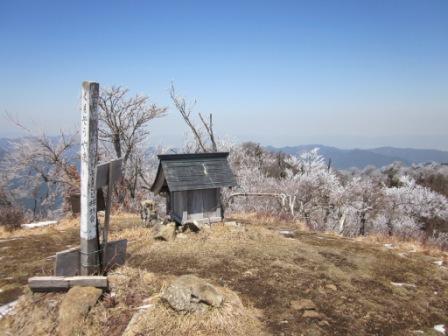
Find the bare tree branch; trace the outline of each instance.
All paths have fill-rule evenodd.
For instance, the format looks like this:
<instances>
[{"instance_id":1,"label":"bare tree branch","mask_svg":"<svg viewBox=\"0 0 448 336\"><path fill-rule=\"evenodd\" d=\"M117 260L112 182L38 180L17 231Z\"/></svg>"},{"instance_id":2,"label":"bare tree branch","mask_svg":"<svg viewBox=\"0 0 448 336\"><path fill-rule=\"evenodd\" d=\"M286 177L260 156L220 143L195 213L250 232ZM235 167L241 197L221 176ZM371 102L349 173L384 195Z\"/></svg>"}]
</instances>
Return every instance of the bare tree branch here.
<instances>
[{"instance_id":1,"label":"bare tree branch","mask_svg":"<svg viewBox=\"0 0 448 336\"><path fill-rule=\"evenodd\" d=\"M141 169L141 165L143 164L141 156L146 154L142 149L148 138L150 133L148 126L150 122L154 119L162 117L166 114L167 108L163 107L159 107L151 103L148 96L137 95L130 97L128 96L129 90L119 86L102 90L99 98L100 116L99 135L103 148L103 153L108 157L112 151L116 158L123 158L124 179L123 183L124 189L122 187L119 196L122 202L128 192L132 199L135 197L138 184L141 179L138 173Z\"/></svg>"},{"instance_id":2,"label":"bare tree branch","mask_svg":"<svg viewBox=\"0 0 448 336\"><path fill-rule=\"evenodd\" d=\"M8 151L1 165L1 169L8 175L8 181L20 181L15 183L13 189L16 194L23 195L18 198L26 197L34 199L33 217L43 216L42 217L48 216L51 211L57 209L57 199L66 197L74 190L79 189L79 175L74 162L78 154L72 150L75 144L75 136L68 136L62 131L58 138L50 138L44 133L37 135L15 119L14 124L21 129L26 131L29 135L18 140L11 142L11 147Z\"/></svg>"},{"instance_id":3,"label":"bare tree branch","mask_svg":"<svg viewBox=\"0 0 448 336\"><path fill-rule=\"evenodd\" d=\"M199 148L203 153L208 151L203 140L201 135L197 128L193 123L190 116L192 110L192 106L187 106L185 98L176 95L175 89L173 83L171 86L170 93L171 99L187 125L190 129Z\"/></svg>"},{"instance_id":4,"label":"bare tree branch","mask_svg":"<svg viewBox=\"0 0 448 336\"><path fill-rule=\"evenodd\" d=\"M213 151L216 152L218 151L217 145L216 143L214 134L213 129L212 114L209 115L209 123L206 122L200 113L199 112L199 116L206 130L209 135L212 146Z\"/></svg>"}]
</instances>

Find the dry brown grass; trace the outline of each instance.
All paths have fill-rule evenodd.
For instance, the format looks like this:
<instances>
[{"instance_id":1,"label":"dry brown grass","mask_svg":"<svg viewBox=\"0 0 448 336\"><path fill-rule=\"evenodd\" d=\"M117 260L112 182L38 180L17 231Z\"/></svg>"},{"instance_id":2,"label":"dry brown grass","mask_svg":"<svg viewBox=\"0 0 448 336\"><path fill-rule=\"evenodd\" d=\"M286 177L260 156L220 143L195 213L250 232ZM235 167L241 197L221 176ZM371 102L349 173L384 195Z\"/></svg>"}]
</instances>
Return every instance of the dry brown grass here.
<instances>
[{"instance_id":1,"label":"dry brown grass","mask_svg":"<svg viewBox=\"0 0 448 336\"><path fill-rule=\"evenodd\" d=\"M26 290L24 295L20 297L20 298L15 309L15 315L1 319L0 322L0 335L9 336L22 335L20 336L56 335L57 321L57 313L58 307L62 299L62 295L52 293L46 294L34 295L28 290Z\"/></svg>"},{"instance_id":2,"label":"dry brown grass","mask_svg":"<svg viewBox=\"0 0 448 336\"><path fill-rule=\"evenodd\" d=\"M432 245L423 243L421 240L413 239L409 239L405 240L399 237L386 235L376 234L377 235L371 234L373 235L361 236L354 238L355 241L363 242L366 243L383 245L386 244L391 244L393 248L403 252L410 252L410 251L422 253L431 256L443 259L448 263L448 251L442 251L439 247Z\"/></svg>"},{"instance_id":3,"label":"dry brown grass","mask_svg":"<svg viewBox=\"0 0 448 336\"><path fill-rule=\"evenodd\" d=\"M8 239L18 237L24 237L48 234L49 235L66 231L67 230L79 230L79 217L69 215L58 221L58 224L41 227L30 229L20 229L9 231L0 226L0 239ZM133 214L125 213L117 213L113 215L111 225L114 225L111 230L120 230L124 227L129 228L138 227L140 222L139 218ZM104 219L104 213L100 211L98 217L101 223Z\"/></svg>"},{"instance_id":4,"label":"dry brown grass","mask_svg":"<svg viewBox=\"0 0 448 336\"><path fill-rule=\"evenodd\" d=\"M242 230L217 224L210 230L204 230L197 234L189 233L187 239L178 239L172 242L141 241L131 246L131 257L128 264L166 275L177 275L193 273L240 293L245 305L253 305L264 312L263 322L273 334L283 333L292 335L298 332L333 335L344 335L389 334L406 335L415 330L428 330L432 328L431 324L444 322L448 311L448 273L445 268L434 265L434 257L416 252L405 253L400 250L389 250L379 243L359 242L333 235L299 232L296 239L285 239L265 225L247 225ZM304 319L289 309L290 300L308 298L313 300L325 317L326 324L319 325L317 321ZM416 289L397 287L392 282L415 284ZM337 291L330 290L331 285L336 286Z\"/></svg>"},{"instance_id":5,"label":"dry brown grass","mask_svg":"<svg viewBox=\"0 0 448 336\"><path fill-rule=\"evenodd\" d=\"M11 232L2 232L2 237L0 240L0 258L1 262L0 275L0 304L4 304L13 300L21 294L28 278L33 275L50 275L53 271L54 256L57 251L61 251L79 243L79 235L76 228L74 220L66 220L54 226L26 230L22 229Z\"/></svg>"},{"instance_id":6,"label":"dry brown grass","mask_svg":"<svg viewBox=\"0 0 448 336\"><path fill-rule=\"evenodd\" d=\"M244 307L239 298L235 293L225 288L217 287L224 297L224 305L219 308L212 308L203 314L185 314L176 312L159 299L159 293L173 280L174 276L164 276L129 267L121 267L109 275L110 293L106 293L101 301L93 308L88 316L84 321L80 321L73 334L89 336L104 335L113 336L122 334L133 314L137 313L140 306L149 304L153 307L145 311L137 326L139 332L134 335L238 335L265 335L262 325L255 316L257 310ZM34 294L27 290L20 299L14 316L8 317L0 321L0 335L40 336L57 334L58 326L58 309L65 294L60 293Z\"/></svg>"},{"instance_id":7,"label":"dry brown grass","mask_svg":"<svg viewBox=\"0 0 448 336\"><path fill-rule=\"evenodd\" d=\"M53 272L55 253L62 250L79 245L79 219L75 218L67 217L55 225L31 229L21 229L10 232L4 230L0 232L0 305L7 303L17 298L23 291L24 286L30 276L37 275L51 275ZM136 216L128 214L121 214L113 217L111 225L111 237L113 238L118 236L127 237L132 240L142 233L138 228L139 219Z\"/></svg>"},{"instance_id":8,"label":"dry brown grass","mask_svg":"<svg viewBox=\"0 0 448 336\"><path fill-rule=\"evenodd\" d=\"M251 213L238 213L232 214L228 220L236 220L243 223L249 223L253 225L257 225L262 226L273 228L283 228L296 229L302 231L309 231L309 229L303 222L297 221L293 221L286 216L284 218L280 218L271 214L265 213L259 213L253 212Z\"/></svg>"},{"instance_id":9,"label":"dry brown grass","mask_svg":"<svg viewBox=\"0 0 448 336\"><path fill-rule=\"evenodd\" d=\"M385 248L383 237L351 239L325 234L299 231L294 239L284 238L277 233L278 228L292 228L295 224L268 222L251 223L247 218L244 227L233 227L217 224L196 234L189 232L171 242L153 241L150 230L138 226L135 217L123 216L115 219L111 238L129 238L127 266L116 270L110 276L112 296L106 295L82 324L79 335L121 335L138 306L150 303L155 305L145 316L140 326L144 335L236 335L260 333L294 335L411 335L420 330L429 336L435 324L448 323L448 270L445 263L442 267L433 263L445 254L415 246L411 242L393 241L394 249ZM211 310L209 315L201 318L192 314L177 314L158 299L158 295L164 286L177 275L194 274L219 287L229 297L223 310ZM53 327L55 311L45 309L48 299L59 301L58 297L27 293L24 300L27 306L26 314L37 317L49 314L47 331ZM290 302L299 299L311 299L321 315L320 319L304 318L301 312L291 309ZM19 334L35 322L14 321L14 335ZM243 305L227 303L237 301L232 298L232 293L237 293ZM404 283L413 286L397 286L393 283ZM9 326L16 317L9 319Z\"/></svg>"},{"instance_id":10,"label":"dry brown grass","mask_svg":"<svg viewBox=\"0 0 448 336\"><path fill-rule=\"evenodd\" d=\"M185 314L179 313L170 308L167 304L161 301L158 295L152 297L150 302L153 306L143 313L137 322L133 330L137 330L138 334L159 336L166 335L204 336L209 335L233 335L237 336L252 335L262 335L266 334L261 323L257 319L253 310L243 306L238 296L233 292L227 289L221 287L217 287L218 291L224 296L224 302L222 307L218 308L211 308L204 313L200 314L189 313Z\"/></svg>"},{"instance_id":11,"label":"dry brown grass","mask_svg":"<svg viewBox=\"0 0 448 336\"><path fill-rule=\"evenodd\" d=\"M70 229L77 225L79 219L70 217L66 217L58 222L58 224L30 229L22 229L22 228L15 230L9 231L2 227L0 227L0 239L8 239L18 237L25 237L37 235L42 234L49 234L68 229Z\"/></svg>"}]
</instances>

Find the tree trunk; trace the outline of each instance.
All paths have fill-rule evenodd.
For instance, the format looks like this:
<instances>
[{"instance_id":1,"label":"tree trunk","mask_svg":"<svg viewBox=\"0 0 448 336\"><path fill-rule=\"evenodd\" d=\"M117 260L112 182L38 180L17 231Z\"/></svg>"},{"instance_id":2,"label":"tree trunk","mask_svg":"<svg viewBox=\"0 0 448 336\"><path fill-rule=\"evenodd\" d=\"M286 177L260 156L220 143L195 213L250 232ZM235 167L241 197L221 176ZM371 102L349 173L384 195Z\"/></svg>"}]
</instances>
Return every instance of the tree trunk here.
<instances>
[{"instance_id":1,"label":"tree trunk","mask_svg":"<svg viewBox=\"0 0 448 336\"><path fill-rule=\"evenodd\" d=\"M363 212L361 214L361 219L360 223L361 222L359 234L363 236L365 235L365 231L366 217L365 219L366 214L367 213Z\"/></svg>"},{"instance_id":2,"label":"tree trunk","mask_svg":"<svg viewBox=\"0 0 448 336\"><path fill-rule=\"evenodd\" d=\"M390 218L387 222L387 224L386 224L388 228L388 235L391 236L392 236L393 232L393 228L391 219Z\"/></svg>"},{"instance_id":3,"label":"tree trunk","mask_svg":"<svg viewBox=\"0 0 448 336\"><path fill-rule=\"evenodd\" d=\"M122 155L121 146L120 138L119 133L114 133L112 142L113 142L114 149L116 153L117 158L121 158Z\"/></svg>"}]
</instances>

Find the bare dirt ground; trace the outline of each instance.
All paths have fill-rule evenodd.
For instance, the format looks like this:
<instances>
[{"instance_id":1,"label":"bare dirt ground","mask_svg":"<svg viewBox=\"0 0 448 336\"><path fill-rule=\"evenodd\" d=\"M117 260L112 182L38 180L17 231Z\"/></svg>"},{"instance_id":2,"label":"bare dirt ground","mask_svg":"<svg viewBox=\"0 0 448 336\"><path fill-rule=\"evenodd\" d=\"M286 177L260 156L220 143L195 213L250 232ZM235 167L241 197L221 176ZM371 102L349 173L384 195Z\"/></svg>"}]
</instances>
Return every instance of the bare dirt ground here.
<instances>
[{"instance_id":1,"label":"bare dirt ground","mask_svg":"<svg viewBox=\"0 0 448 336\"><path fill-rule=\"evenodd\" d=\"M11 232L0 231L0 306L16 299L23 293L23 287L27 282L28 278L33 275L53 275L55 253L75 246L79 245L79 232L78 219L66 219L59 225L26 230L23 229ZM120 224L115 229L119 230L123 227L133 226L140 221L136 216L120 216Z\"/></svg>"},{"instance_id":2,"label":"bare dirt ground","mask_svg":"<svg viewBox=\"0 0 448 336\"><path fill-rule=\"evenodd\" d=\"M20 296L23 291L23 285L26 284L28 277L33 274L51 274L53 270L54 256L55 253L73 246L79 242L79 234L73 225L66 228L53 228L26 230L19 230L13 233L4 234L0 239L0 261L1 265L0 274L0 305L4 304L13 300Z\"/></svg>"},{"instance_id":3,"label":"bare dirt ground","mask_svg":"<svg viewBox=\"0 0 448 336\"><path fill-rule=\"evenodd\" d=\"M154 241L150 230L138 226L136 217L114 217L112 238L129 238L129 247L126 271L116 270L126 277L125 285L117 286L115 290L123 292L112 305L107 298L88 316L83 334L120 335L130 319L135 308L164 286L164 281L178 275L191 273L237 293L246 307L254 312L267 334L280 335L437 335L433 328L437 324L448 324L448 254L440 252L422 253L407 245L392 247L384 244L363 242L329 235L298 231L294 238L285 238L278 233L278 229L286 224L249 222L241 227L234 227L217 224L211 228L197 233L188 232L171 242ZM0 286L7 289L1 293L3 302L19 294L7 288L21 288L27 277L41 273L50 273L53 261L48 256L70 244L76 244L78 228L72 223L41 230L37 235L29 234L18 240L0 243L2 270ZM55 313L61 294L32 294L27 291L19 308L30 315L43 316L42 310L38 315L35 309L43 309L45 300L53 300L57 306L47 316ZM26 323L18 320L20 313L0 320L0 335L2 328L25 335ZM301 310L294 309L294 301L308 299L315 303L318 316L306 317ZM47 332L54 327L55 319L47 318L54 324L41 329Z\"/></svg>"}]
</instances>

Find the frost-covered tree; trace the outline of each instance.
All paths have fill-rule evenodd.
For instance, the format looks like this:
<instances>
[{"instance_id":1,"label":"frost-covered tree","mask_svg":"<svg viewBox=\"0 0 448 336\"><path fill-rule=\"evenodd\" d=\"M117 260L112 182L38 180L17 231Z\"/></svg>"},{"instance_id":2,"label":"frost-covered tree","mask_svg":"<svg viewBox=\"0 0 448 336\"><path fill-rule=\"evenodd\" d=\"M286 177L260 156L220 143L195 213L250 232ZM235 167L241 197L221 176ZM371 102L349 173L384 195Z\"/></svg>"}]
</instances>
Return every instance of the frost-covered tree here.
<instances>
[{"instance_id":1,"label":"frost-covered tree","mask_svg":"<svg viewBox=\"0 0 448 336\"><path fill-rule=\"evenodd\" d=\"M360 235L365 235L369 230L373 231L377 230L373 226L373 221L376 217L383 203L383 193L381 187L376 180L369 177L355 176L343 186L335 191L332 197L336 206L335 209L338 213L338 228L332 228L336 231L345 235L353 236Z\"/></svg>"},{"instance_id":2,"label":"frost-covered tree","mask_svg":"<svg viewBox=\"0 0 448 336\"><path fill-rule=\"evenodd\" d=\"M79 189L79 174L75 165L78 154L74 148L76 144L75 136L68 136L62 132L59 137L50 138L46 134L36 135L31 135L10 142L10 147L1 165L2 170L6 173L9 182L8 187L14 194L16 199L27 199L31 201L32 215L33 219L59 215L62 210L61 204L72 191Z\"/></svg>"},{"instance_id":3,"label":"frost-covered tree","mask_svg":"<svg viewBox=\"0 0 448 336\"><path fill-rule=\"evenodd\" d=\"M416 182L411 175L421 178L422 174L429 176L433 173L443 169L428 166L407 168L398 163L382 170L372 167L344 172L338 172L330 169L317 149L294 156L284 156L280 164L276 155L255 144L244 144L233 147L230 157L230 161L238 179L239 187L226 196L237 194L242 197L235 198L230 204L233 211L255 211L279 215L288 214L291 218L303 221L312 229L331 231L350 236L364 235L370 233L393 234L417 237L421 236L423 227L435 219L448 222L448 202L446 197L435 191ZM281 173L272 174L276 170Z\"/></svg>"},{"instance_id":4,"label":"frost-covered tree","mask_svg":"<svg viewBox=\"0 0 448 336\"><path fill-rule=\"evenodd\" d=\"M301 154L298 158L285 156L281 162L277 156L253 144L246 144L234 150L231 156L231 161L238 178L239 186L238 192L244 197L239 199L238 204L239 209L244 209L252 211L263 211L275 214L286 213L293 218L301 218L310 226L317 229L324 229L330 214L331 201L330 196L332 190L339 188L339 182L335 174L326 164L324 159L319 154L317 149ZM273 176L271 171L278 171L277 175Z\"/></svg>"},{"instance_id":5,"label":"frost-covered tree","mask_svg":"<svg viewBox=\"0 0 448 336\"><path fill-rule=\"evenodd\" d=\"M288 196L288 203L292 217L299 216L310 226L316 229L322 229L326 223L329 212L330 200L329 196L332 189L337 187L338 182L335 176L327 166L323 157L319 153L317 148L310 151L302 153L299 157L289 157L286 161L289 167L286 171L286 176L280 181L281 187Z\"/></svg>"},{"instance_id":6,"label":"frost-covered tree","mask_svg":"<svg viewBox=\"0 0 448 336\"><path fill-rule=\"evenodd\" d=\"M407 236L416 235L424 226L424 221L429 219L440 218L444 220L448 220L448 199L444 196L423 186L417 184L414 179L408 176L402 176L400 180L401 186L398 187L384 188L385 200L384 217L383 221L387 228L389 234L399 234L403 236Z\"/></svg>"},{"instance_id":7,"label":"frost-covered tree","mask_svg":"<svg viewBox=\"0 0 448 336\"><path fill-rule=\"evenodd\" d=\"M123 180L121 186L117 187L120 203L129 207L134 207L139 187L142 178L142 172L145 169L146 151L149 145L149 137L150 133L149 126L152 120L162 117L166 114L167 108L158 106L151 102L150 98L145 95L141 95L129 96L129 90L119 86L103 89L101 91L99 101L99 136L101 147L101 155L103 159L123 158Z\"/></svg>"}]
</instances>

